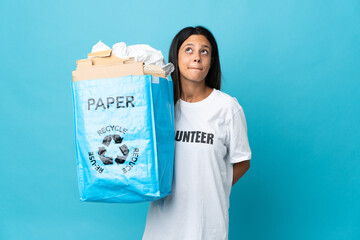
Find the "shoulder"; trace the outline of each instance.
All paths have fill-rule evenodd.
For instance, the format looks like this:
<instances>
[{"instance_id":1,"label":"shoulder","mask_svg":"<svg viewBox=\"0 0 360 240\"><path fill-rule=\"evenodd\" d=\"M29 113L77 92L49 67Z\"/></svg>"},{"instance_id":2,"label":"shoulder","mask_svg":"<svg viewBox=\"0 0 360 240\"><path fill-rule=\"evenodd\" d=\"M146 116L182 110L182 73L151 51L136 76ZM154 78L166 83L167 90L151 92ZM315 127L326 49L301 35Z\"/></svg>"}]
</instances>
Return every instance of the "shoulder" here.
<instances>
[{"instance_id":1,"label":"shoulder","mask_svg":"<svg viewBox=\"0 0 360 240\"><path fill-rule=\"evenodd\" d=\"M242 106L241 106L236 98L231 96L228 94L219 90L215 89L214 89L216 92L217 101L221 102L222 107L224 108L232 115L239 111L240 110L242 110Z\"/></svg>"}]
</instances>

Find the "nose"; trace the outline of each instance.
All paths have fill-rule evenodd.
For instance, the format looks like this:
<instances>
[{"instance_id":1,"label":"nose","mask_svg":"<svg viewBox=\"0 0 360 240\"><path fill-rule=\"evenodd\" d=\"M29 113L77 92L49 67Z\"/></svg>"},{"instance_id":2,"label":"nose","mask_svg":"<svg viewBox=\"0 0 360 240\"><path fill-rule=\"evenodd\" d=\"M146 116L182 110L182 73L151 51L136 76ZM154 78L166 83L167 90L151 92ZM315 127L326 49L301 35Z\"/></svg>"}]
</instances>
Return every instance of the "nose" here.
<instances>
[{"instance_id":1,"label":"nose","mask_svg":"<svg viewBox=\"0 0 360 240\"><path fill-rule=\"evenodd\" d=\"M197 54L194 54L194 62L196 62L200 63L200 56L197 52Z\"/></svg>"}]
</instances>

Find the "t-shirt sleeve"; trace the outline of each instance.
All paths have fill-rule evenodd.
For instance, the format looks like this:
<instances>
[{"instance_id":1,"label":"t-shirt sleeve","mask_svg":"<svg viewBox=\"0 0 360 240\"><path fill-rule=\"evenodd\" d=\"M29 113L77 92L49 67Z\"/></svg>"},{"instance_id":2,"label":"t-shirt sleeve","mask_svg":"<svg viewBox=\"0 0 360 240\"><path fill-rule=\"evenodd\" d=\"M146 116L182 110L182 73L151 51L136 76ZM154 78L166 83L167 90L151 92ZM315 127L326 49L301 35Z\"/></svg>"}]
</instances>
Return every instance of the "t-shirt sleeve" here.
<instances>
[{"instance_id":1,"label":"t-shirt sleeve","mask_svg":"<svg viewBox=\"0 0 360 240\"><path fill-rule=\"evenodd\" d=\"M228 149L228 155L230 163L237 163L242 161L251 159L251 150L249 144L247 133L247 126L244 112L241 106L239 104L237 109L228 123L227 131L228 139L227 137Z\"/></svg>"}]
</instances>

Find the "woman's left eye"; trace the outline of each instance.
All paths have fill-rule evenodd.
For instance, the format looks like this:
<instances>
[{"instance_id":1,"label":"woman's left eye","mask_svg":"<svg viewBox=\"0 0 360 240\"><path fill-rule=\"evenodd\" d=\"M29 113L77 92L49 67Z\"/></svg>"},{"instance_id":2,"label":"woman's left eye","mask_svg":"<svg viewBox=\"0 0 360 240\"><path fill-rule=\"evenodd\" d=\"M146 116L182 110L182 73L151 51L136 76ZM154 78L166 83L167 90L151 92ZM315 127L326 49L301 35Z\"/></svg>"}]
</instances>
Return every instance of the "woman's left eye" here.
<instances>
[{"instance_id":1,"label":"woman's left eye","mask_svg":"<svg viewBox=\"0 0 360 240\"><path fill-rule=\"evenodd\" d=\"M205 54L208 54L208 52L209 51L205 50L200 51Z\"/></svg>"}]
</instances>

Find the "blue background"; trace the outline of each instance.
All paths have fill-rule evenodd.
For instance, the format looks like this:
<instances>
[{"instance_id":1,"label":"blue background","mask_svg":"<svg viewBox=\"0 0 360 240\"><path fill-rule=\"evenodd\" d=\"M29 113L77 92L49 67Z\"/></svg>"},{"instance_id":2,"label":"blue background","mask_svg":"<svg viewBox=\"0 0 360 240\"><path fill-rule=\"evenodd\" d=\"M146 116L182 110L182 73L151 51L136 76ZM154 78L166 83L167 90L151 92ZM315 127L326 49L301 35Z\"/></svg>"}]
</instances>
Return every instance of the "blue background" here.
<instances>
[{"instance_id":1,"label":"blue background","mask_svg":"<svg viewBox=\"0 0 360 240\"><path fill-rule=\"evenodd\" d=\"M123 41L129 45L145 43L161 50L167 59L171 40L180 29L187 26L204 25L212 31L218 42L223 73L223 91L237 98L244 109L247 121L249 140L253 155L250 169L232 189L230 204L230 239L277 239L360 239L360 163L359 141L360 137L360 2L355 0L335 1L300 0L296 1L275 0L251 1L122 1L18 1L0 0L0 50L1 82L0 109L1 113L0 228L0 239L141 239L145 223L148 203L131 204L84 203L79 201L76 170L72 99L70 84L76 60L83 58L100 39L108 45Z\"/></svg>"}]
</instances>

